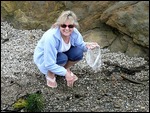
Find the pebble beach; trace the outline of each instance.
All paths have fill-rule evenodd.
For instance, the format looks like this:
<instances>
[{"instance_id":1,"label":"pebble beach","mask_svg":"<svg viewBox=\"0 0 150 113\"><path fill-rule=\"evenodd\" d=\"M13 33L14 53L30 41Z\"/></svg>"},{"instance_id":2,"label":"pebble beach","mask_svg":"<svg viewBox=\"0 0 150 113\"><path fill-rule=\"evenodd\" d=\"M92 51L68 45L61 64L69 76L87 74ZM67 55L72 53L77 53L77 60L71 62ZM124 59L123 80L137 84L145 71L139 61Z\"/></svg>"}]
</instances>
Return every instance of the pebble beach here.
<instances>
[{"instance_id":1,"label":"pebble beach","mask_svg":"<svg viewBox=\"0 0 150 113\"><path fill-rule=\"evenodd\" d=\"M21 30L13 28L9 23L5 22L1 22L1 111L6 110L13 110L11 105L20 97L28 93L32 93L37 91L41 91L45 99L45 106L44 111L47 112L149 112L149 62L143 58L139 57L130 57L120 52L113 53L106 49L101 49L101 56L102 64L100 68L96 70L94 70L87 64L86 59L86 52L82 61L81 61L70 69L80 78L76 82L73 88L66 87L66 82L63 77L57 76L58 87L54 89L49 88L46 84L45 77L39 71L33 61L33 55L34 49L38 41L44 33L41 29L31 30ZM122 79L122 74L133 80L140 81L145 84L138 84ZM130 74L122 69L130 70L134 70L134 74ZM120 69L120 71L112 71L117 69L115 68Z\"/></svg>"}]
</instances>

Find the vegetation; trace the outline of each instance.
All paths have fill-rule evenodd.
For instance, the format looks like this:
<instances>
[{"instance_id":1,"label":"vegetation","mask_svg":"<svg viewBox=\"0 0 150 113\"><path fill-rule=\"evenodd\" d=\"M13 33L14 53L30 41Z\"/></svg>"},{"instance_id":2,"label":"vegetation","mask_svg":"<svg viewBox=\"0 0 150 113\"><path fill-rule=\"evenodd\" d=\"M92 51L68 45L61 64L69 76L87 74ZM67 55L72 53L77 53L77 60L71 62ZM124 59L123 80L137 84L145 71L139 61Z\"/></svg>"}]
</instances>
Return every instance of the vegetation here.
<instances>
[{"instance_id":1,"label":"vegetation","mask_svg":"<svg viewBox=\"0 0 150 113\"><path fill-rule=\"evenodd\" d=\"M19 110L23 109L27 112L42 112L44 109L44 99L41 93L34 93L32 94L27 94L29 95L25 98L19 98L18 101L17 101L13 104L13 108L18 111Z\"/></svg>"}]
</instances>

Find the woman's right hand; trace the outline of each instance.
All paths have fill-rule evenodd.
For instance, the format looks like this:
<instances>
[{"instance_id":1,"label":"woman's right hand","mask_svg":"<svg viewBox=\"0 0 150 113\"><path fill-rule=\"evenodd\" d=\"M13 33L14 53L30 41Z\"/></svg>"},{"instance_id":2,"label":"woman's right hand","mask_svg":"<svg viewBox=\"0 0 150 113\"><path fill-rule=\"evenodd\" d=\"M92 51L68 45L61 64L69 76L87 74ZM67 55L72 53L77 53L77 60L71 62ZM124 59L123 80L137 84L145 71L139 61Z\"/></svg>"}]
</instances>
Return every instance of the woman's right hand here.
<instances>
[{"instance_id":1,"label":"woman's right hand","mask_svg":"<svg viewBox=\"0 0 150 113\"><path fill-rule=\"evenodd\" d=\"M70 81L74 78L71 76L71 72L67 71L66 75L65 76L65 77L67 81Z\"/></svg>"},{"instance_id":2,"label":"woman's right hand","mask_svg":"<svg viewBox=\"0 0 150 113\"><path fill-rule=\"evenodd\" d=\"M72 87L73 87L74 82L77 80L76 74L75 76L71 71L67 71L66 75L65 76L67 82L67 86Z\"/></svg>"}]
</instances>

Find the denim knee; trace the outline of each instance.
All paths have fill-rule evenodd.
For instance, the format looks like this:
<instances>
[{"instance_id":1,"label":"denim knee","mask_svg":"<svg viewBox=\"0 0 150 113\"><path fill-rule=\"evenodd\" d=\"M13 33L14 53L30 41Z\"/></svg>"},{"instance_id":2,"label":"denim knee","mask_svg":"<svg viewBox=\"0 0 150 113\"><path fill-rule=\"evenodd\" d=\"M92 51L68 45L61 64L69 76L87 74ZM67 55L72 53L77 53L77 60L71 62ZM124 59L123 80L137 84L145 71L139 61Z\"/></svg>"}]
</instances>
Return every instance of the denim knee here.
<instances>
[{"instance_id":1,"label":"denim knee","mask_svg":"<svg viewBox=\"0 0 150 113\"><path fill-rule=\"evenodd\" d=\"M72 46L69 51L66 52L66 56L67 55L69 60L74 61L78 61L82 59L83 57L83 50L80 48L76 46L77 47L74 47Z\"/></svg>"},{"instance_id":2,"label":"denim knee","mask_svg":"<svg viewBox=\"0 0 150 113\"><path fill-rule=\"evenodd\" d=\"M68 56L66 54L62 53L58 53L57 56L57 64L62 65L66 64L68 60Z\"/></svg>"}]
</instances>

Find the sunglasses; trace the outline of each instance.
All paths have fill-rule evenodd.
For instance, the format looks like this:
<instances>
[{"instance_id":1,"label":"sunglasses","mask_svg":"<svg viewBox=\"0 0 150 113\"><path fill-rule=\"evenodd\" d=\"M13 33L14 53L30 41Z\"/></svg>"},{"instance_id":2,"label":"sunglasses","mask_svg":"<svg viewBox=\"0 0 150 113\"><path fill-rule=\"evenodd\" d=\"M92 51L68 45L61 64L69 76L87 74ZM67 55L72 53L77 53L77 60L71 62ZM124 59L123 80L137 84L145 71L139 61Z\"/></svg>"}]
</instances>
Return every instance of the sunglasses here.
<instances>
[{"instance_id":1,"label":"sunglasses","mask_svg":"<svg viewBox=\"0 0 150 113\"><path fill-rule=\"evenodd\" d=\"M74 26L75 25L70 25L62 24L61 26L62 28L66 28L68 25L68 28L73 28Z\"/></svg>"}]
</instances>

